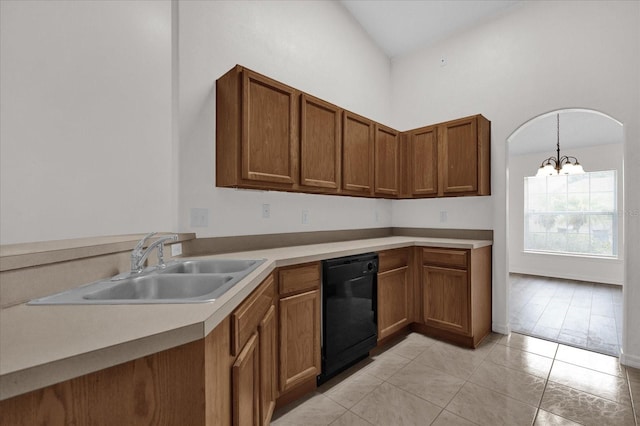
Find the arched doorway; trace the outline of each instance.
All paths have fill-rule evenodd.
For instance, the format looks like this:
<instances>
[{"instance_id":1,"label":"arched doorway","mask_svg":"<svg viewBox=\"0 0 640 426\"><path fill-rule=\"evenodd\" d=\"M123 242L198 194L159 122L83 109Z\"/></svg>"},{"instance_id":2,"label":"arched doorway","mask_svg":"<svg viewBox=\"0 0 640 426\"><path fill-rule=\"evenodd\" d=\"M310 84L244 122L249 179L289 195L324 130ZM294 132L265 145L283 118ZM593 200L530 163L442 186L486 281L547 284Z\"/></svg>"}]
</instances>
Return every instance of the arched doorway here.
<instances>
[{"instance_id":1,"label":"arched doorway","mask_svg":"<svg viewBox=\"0 0 640 426\"><path fill-rule=\"evenodd\" d=\"M623 125L610 116L594 110L573 108L552 111L536 116L522 125L507 138L508 166L509 174L507 186L508 196L509 320L512 331L615 356L620 355L622 321L622 289L624 273L623 216L618 214L623 205L622 169L623 159ZM558 139L561 155L577 157L587 173L583 175L564 175L538 178L534 177L543 160L556 156Z\"/></svg>"}]
</instances>

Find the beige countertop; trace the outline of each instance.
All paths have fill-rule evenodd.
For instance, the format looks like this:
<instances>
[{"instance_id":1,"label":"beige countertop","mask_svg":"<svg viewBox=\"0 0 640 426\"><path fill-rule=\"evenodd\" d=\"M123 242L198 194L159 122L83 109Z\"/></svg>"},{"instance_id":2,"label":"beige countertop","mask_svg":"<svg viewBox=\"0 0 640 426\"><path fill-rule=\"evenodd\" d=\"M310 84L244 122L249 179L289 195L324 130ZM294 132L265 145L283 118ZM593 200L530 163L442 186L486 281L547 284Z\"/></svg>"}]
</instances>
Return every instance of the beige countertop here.
<instances>
[{"instance_id":1,"label":"beige countertop","mask_svg":"<svg viewBox=\"0 0 640 426\"><path fill-rule=\"evenodd\" d=\"M285 266L362 253L411 246L424 246L472 249L491 245L492 241L394 236L390 237L241 252L205 257L254 259L265 258L264 263L216 301L204 303L135 305L46 305L30 306L23 304L0 310L0 400L99 370L203 338L238 306L276 267Z\"/></svg>"}]
</instances>

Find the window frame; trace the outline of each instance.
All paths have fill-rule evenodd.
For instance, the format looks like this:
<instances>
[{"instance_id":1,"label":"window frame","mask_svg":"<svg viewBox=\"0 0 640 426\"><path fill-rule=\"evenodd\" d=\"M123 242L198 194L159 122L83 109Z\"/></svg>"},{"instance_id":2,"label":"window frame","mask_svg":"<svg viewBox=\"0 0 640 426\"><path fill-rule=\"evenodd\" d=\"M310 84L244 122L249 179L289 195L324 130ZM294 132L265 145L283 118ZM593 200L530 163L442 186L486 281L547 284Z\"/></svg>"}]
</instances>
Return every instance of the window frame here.
<instances>
[{"instance_id":1,"label":"window frame","mask_svg":"<svg viewBox=\"0 0 640 426\"><path fill-rule=\"evenodd\" d=\"M570 191L570 176L585 176L583 175L566 175L543 177L532 177L524 176L523 189L523 254L544 254L577 257L584 257L616 260L620 257L619 244L618 183L618 172L614 169L584 173L588 176L588 192ZM530 208L529 204L531 200L529 185L532 179L545 180L545 191L537 193L545 195L545 210L537 211ZM557 197L561 192L549 193L550 179L565 179L564 185L565 208L561 210L551 210L549 203L550 197ZM613 180L613 187L608 191L594 191L592 179L596 174L610 173ZM570 250L568 237L573 233L569 230L577 227L576 235L588 236L588 251ZM605 229L608 233L607 240L602 240L601 237L594 238L594 232L603 229L593 229L593 217L609 217L610 228ZM593 210L593 194L609 194L613 197L611 210L605 209ZM569 205L570 196L584 195L588 196L588 207L577 210L570 210ZM543 232L530 230L532 216L542 217L547 216L554 216L553 220L545 222L550 225L537 223L545 228ZM598 253L594 248L594 241L600 240L607 244L611 244L610 253ZM557 242L563 239L558 235L566 235L562 250L549 249L549 235ZM536 247L532 243L534 235L545 235L545 248ZM556 227L554 232L550 231L558 217L564 220L566 228ZM586 225L588 229L587 233L579 233L580 229ZM572 222L571 217L583 217ZM573 244L581 244L576 240Z\"/></svg>"}]
</instances>

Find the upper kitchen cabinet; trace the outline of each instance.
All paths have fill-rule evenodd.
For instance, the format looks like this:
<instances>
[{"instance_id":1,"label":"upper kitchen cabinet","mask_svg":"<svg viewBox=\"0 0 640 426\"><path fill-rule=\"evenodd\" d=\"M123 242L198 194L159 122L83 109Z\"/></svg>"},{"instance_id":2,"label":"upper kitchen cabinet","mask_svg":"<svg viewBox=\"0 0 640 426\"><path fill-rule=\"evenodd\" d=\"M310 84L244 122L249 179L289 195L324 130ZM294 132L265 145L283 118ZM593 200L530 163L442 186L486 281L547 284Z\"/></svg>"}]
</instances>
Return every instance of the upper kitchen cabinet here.
<instances>
[{"instance_id":1,"label":"upper kitchen cabinet","mask_svg":"<svg viewBox=\"0 0 640 426\"><path fill-rule=\"evenodd\" d=\"M216 177L218 186L225 186L291 190L298 182L298 139L296 135L298 128L298 92L294 89L242 67L237 66L216 81L217 94L216 99Z\"/></svg>"},{"instance_id":2,"label":"upper kitchen cabinet","mask_svg":"<svg viewBox=\"0 0 640 426\"><path fill-rule=\"evenodd\" d=\"M344 110L343 117L342 162L342 192L351 195L373 196L374 174L374 123L370 120L352 113Z\"/></svg>"},{"instance_id":3,"label":"upper kitchen cabinet","mask_svg":"<svg viewBox=\"0 0 640 426\"><path fill-rule=\"evenodd\" d=\"M438 137L437 126L427 126L407 132L406 139L407 144L406 159L406 164L407 188L409 197L433 197L438 195Z\"/></svg>"},{"instance_id":4,"label":"upper kitchen cabinet","mask_svg":"<svg viewBox=\"0 0 640 426\"><path fill-rule=\"evenodd\" d=\"M389 128L376 123L375 128L374 148L375 165L374 169L375 173L375 194L380 196L389 197L395 197L399 194L400 186L399 174L400 164L400 145L398 132Z\"/></svg>"},{"instance_id":5,"label":"upper kitchen cabinet","mask_svg":"<svg viewBox=\"0 0 640 426\"><path fill-rule=\"evenodd\" d=\"M490 195L490 121L478 115L410 130L402 133L283 84L238 65L216 81L216 186L370 197L409 198Z\"/></svg>"},{"instance_id":6,"label":"upper kitchen cabinet","mask_svg":"<svg viewBox=\"0 0 640 426\"><path fill-rule=\"evenodd\" d=\"M491 191L490 184L490 122L481 115L477 115L443 123L438 125L439 150L438 154L439 158L438 166L439 170L439 196L480 195L490 195Z\"/></svg>"},{"instance_id":7,"label":"upper kitchen cabinet","mask_svg":"<svg viewBox=\"0 0 640 426\"><path fill-rule=\"evenodd\" d=\"M334 193L340 188L341 178L341 109L336 106L303 93L300 98L301 106L300 129L300 185L316 189L324 189Z\"/></svg>"}]
</instances>

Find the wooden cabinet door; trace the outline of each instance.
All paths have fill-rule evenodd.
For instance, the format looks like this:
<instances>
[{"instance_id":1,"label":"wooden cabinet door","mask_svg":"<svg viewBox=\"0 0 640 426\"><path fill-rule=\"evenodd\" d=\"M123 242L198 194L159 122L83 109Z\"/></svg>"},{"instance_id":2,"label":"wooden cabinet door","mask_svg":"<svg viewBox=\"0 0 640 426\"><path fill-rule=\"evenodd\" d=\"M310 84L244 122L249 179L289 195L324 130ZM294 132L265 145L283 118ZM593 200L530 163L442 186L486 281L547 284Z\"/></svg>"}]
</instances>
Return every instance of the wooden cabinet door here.
<instances>
[{"instance_id":1,"label":"wooden cabinet door","mask_svg":"<svg viewBox=\"0 0 640 426\"><path fill-rule=\"evenodd\" d=\"M478 153L477 130L476 116L444 123L439 128L440 145L441 151L439 168L443 195L452 194L477 192L478 186Z\"/></svg>"},{"instance_id":2,"label":"wooden cabinet door","mask_svg":"<svg viewBox=\"0 0 640 426\"><path fill-rule=\"evenodd\" d=\"M410 303L412 303L410 296L410 283L408 279L408 266L404 266L399 268L379 273L378 276L378 341L401 329L410 323Z\"/></svg>"},{"instance_id":3,"label":"wooden cabinet door","mask_svg":"<svg viewBox=\"0 0 640 426\"><path fill-rule=\"evenodd\" d=\"M251 426L260 424L260 400L259 396L260 388L259 384L260 374L260 368L258 348L258 333L256 332L250 338L238 356L232 368L233 382L233 422L234 426Z\"/></svg>"},{"instance_id":4,"label":"wooden cabinet door","mask_svg":"<svg viewBox=\"0 0 640 426\"><path fill-rule=\"evenodd\" d=\"M287 86L245 69L242 78L243 87L242 110L242 178L246 180L276 183L281 184L294 184L297 176L298 152L296 132L297 127L296 94L295 90Z\"/></svg>"},{"instance_id":5,"label":"wooden cabinet door","mask_svg":"<svg viewBox=\"0 0 640 426\"><path fill-rule=\"evenodd\" d=\"M374 178L373 170L374 170L373 122L350 112L344 111L343 118L342 159L342 189L346 192L361 195L371 195L373 192Z\"/></svg>"},{"instance_id":6,"label":"wooden cabinet door","mask_svg":"<svg viewBox=\"0 0 640 426\"><path fill-rule=\"evenodd\" d=\"M398 132L392 129L376 124L375 129L374 147L375 149L375 194L398 196L399 188L399 139Z\"/></svg>"},{"instance_id":7,"label":"wooden cabinet door","mask_svg":"<svg viewBox=\"0 0 640 426\"><path fill-rule=\"evenodd\" d=\"M337 190L340 186L341 162L341 130L340 109L333 105L303 93L301 99L300 152L300 184L306 186L333 189Z\"/></svg>"},{"instance_id":8,"label":"wooden cabinet door","mask_svg":"<svg viewBox=\"0 0 640 426\"><path fill-rule=\"evenodd\" d=\"M259 332L260 356L260 415L261 425L269 425L275 407L275 403L277 395L277 380L276 369L277 365L276 344L276 310L274 304L271 307L260 323L258 330Z\"/></svg>"},{"instance_id":9,"label":"wooden cabinet door","mask_svg":"<svg viewBox=\"0 0 640 426\"><path fill-rule=\"evenodd\" d=\"M423 266L423 311L425 324L461 334L470 334L470 316L468 272L463 270L430 266Z\"/></svg>"},{"instance_id":10,"label":"wooden cabinet door","mask_svg":"<svg viewBox=\"0 0 640 426\"><path fill-rule=\"evenodd\" d=\"M435 196L438 192L438 157L437 126L430 126L412 131L409 136L408 147L408 174L409 194L415 196Z\"/></svg>"},{"instance_id":11,"label":"wooden cabinet door","mask_svg":"<svg viewBox=\"0 0 640 426\"><path fill-rule=\"evenodd\" d=\"M320 290L313 290L307 292L280 299L279 314L280 345L279 349L280 361L279 367L280 373L280 392L286 392L298 384L316 376L321 373L320 332Z\"/></svg>"}]
</instances>

